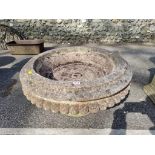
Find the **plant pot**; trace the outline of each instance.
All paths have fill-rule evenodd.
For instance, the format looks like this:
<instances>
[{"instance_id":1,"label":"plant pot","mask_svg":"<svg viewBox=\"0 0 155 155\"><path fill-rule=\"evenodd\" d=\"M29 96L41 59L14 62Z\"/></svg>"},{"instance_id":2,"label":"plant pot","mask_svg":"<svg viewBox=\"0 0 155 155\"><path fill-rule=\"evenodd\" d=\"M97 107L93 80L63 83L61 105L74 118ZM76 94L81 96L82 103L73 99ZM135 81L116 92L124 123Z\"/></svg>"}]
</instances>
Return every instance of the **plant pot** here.
<instances>
[{"instance_id":1,"label":"plant pot","mask_svg":"<svg viewBox=\"0 0 155 155\"><path fill-rule=\"evenodd\" d=\"M126 61L117 54L99 48L85 47L68 47L64 48L60 48L45 52L34 57L23 67L20 73L20 80L22 85L22 89L24 93L28 100L29 100L38 107L44 108L45 110L49 110L70 116L78 117L86 115L90 113L95 113L100 110L104 110L117 104L127 95L129 91L132 74L130 67Z\"/></svg>"}]
</instances>

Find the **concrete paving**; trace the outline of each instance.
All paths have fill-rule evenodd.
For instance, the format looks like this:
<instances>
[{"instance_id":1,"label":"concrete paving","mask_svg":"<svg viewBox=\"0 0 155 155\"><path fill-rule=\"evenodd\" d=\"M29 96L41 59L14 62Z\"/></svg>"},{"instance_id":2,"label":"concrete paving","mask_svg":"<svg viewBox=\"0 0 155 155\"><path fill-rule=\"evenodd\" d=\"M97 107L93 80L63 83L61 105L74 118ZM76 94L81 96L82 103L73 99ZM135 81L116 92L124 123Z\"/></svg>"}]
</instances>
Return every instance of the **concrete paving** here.
<instances>
[{"instance_id":1,"label":"concrete paving","mask_svg":"<svg viewBox=\"0 0 155 155\"><path fill-rule=\"evenodd\" d=\"M10 135L14 134L15 135L74 135L72 134L77 135L125 135L150 135L155 134L155 130L152 130L151 132L148 130L135 130L115 129L93 129L75 128L64 128L66 129L58 128L0 128L0 134Z\"/></svg>"},{"instance_id":2,"label":"concrete paving","mask_svg":"<svg viewBox=\"0 0 155 155\"><path fill-rule=\"evenodd\" d=\"M45 111L36 107L29 102L22 93L21 86L19 79L19 72L22 67L32 56L27 56L23 55L19 56L10 54L6 51L0 52L0 134L22 134L30 133L47 134L62 134L67 132L69 134L86 134L96 134L100 133L104 134L126 134L130 133L132 134L136 133L147 134L154 134L155 124L155 105L147 97L142 89L144 85L148 83L152 78L155 73L155 46L149 46L130 44L125 45L111 46L99 46L102 48L107 49L114 52L119 51L121 56L128 61L131 66L134 73L131 86L131 90L129 96L119 105L109 109L105 111L101 111L96 114L92 114L79 118L74 118L66 116L59 114L55 114L48 111ZM47 48L46 49L58 48L60 47L52 44L46 44ZM89 44L88 46L95 46ZM102 132L107 130L109 132ZM21 132L14 132L19 131Z\"/></svg>"}]
</instances>

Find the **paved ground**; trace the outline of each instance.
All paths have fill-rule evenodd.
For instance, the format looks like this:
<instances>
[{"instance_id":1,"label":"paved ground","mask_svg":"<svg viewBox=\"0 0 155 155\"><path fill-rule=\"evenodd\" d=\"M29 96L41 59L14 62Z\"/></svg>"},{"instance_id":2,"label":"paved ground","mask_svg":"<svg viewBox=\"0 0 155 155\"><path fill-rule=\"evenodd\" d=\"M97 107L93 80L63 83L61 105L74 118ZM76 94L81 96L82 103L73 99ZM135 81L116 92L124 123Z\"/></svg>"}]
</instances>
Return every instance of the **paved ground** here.
<instances>
[{"instance_id":1,"label":"paved ground","mask_svg":"<svg viewBox=\"0 0 155 155\"><path fill-rule=\"evenodd\" d=\"M154 134L155 124L155 106L146 96L142 89L144 85L148 83L152 78L153 74L155 74L155 47L138 45L121 45L117 46L101 46L101 47L115 52L115 51L119 50L122 57L127 60L132 67L134 75L132 81L131 89L130 93L128 97L124 102L119 105L105 111L101 111L96 114L91 114L84 117L78 118L74 118L58 114L53 113L39 109L32 105L24 96L21 89L21 85L19 79L19 72L23 65L28 61L31 56L13 56L6 52L0 52L0 134L7 134L12 132L17 134L28 133L40 133L44 134L45 132L53 134L63 134L61 133L76 134L89 133L96 134L119 134L138 133L135 131L139 131L139 133L147 133ZM59 48L56 46L47 44L50 46L46 49L55 48ZM40 129L35 130L37 128L47 128L42 133ZM19 128L14 130L10 128ZM51 128L60 128L56 130ZM93 45L86 45L89 46L95 46ZM66 130L62 130L63 127ZM76 127L76 130L72 129ZM32 130L28 128L33 128Z\"/></svg>"}]
</instances>

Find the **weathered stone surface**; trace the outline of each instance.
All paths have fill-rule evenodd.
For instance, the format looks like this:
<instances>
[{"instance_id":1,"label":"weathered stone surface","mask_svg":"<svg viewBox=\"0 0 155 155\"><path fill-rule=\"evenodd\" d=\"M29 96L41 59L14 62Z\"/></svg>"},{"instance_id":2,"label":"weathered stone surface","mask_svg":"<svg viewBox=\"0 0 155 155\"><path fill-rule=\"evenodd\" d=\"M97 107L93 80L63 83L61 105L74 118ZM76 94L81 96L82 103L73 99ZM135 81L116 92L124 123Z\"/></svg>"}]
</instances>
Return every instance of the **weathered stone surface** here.
<instances>
[{"instance_id":1,"label":"weathered stone surface","mask_svg":"<svg viewBox=\"0 0 155 155\"><path fill-rule=\"evenodd\" d=\"M88 105L83 103L84 104L79 105L79 114L82 115L87 115L89 113L89 109Z\"/></svg>"},{"instance_id":2,"label":"weathered stone surface","mask_svg":"<svg viewBox=\"0 0 155 155\"><path fill-rule=\"evenodd\" d=\"M44 110L50 110L51 108L50 103L46 102L42 104L44 105L43 106Z\"/></svg>"},{"instance_id":3,"label":"weathered stone surface","mask_svg":"<svg viewBox=\"0 0 155 155\"><path fill-rule=\"evenodd\" d=\"M55 113L58 113L60 110L60 104L54 103L52 104L51 105L51 111ZM49 102L49 101L48 100L48 102ZM51 102L50 101L50 103L51 103Z\"/></svg>"},{"instance_id":4,"label":"weathered stone surface","mask_svg":"<svg viewBox=\"0 0 155 155\"><path fill-rule=\"evenodd\" d=\"M111 107L118 103L128 94L129 86L132 77L132 73L129 66L125 60L121 58L118 54L114 54L108 51L99 48L83 47L72 47L55 49L38 55L32 58L22 69L20 73L20 79L22 84L22 88L25 94L30 101L38 107L42 107L46 110L50 109L54 112L59 112L71 116L79 116L86 115L90 113L96 113L97 111L106 109L107 107Z\"/></svg>"},{"instance_id":5,"label":"weathered stone surface","mask_svg":"<svg viewBox=\"0 0 155 155\"><path fill-rule=\"evenodd\" d=\"M89 112L91 113L95 113L99 111L99 105L96 103L92 103L94 104L89 104Z\"/></svg>"},{"instance_id":6,"label":"weathered stone surface","mask_svg":"<svg viewBox=\"0 0 155 155\"><path fill-rule=\"evenodd\" d=\"M117 19L111 20L95 19L79 20L81 19L73 20L75 19L70 20L58 19L59 20L53 19L49 20L37 20L33 19L29 20L19 20L11 19L9 20L0 20L0 25L3 24L15 29L20 32L24 36L29 39L35 39L33 38L44 39L46 43L46 41L56 43L69 43L75 45L79 45L91 42L94 43L105 43L109 44L127 42L149 42L154 41L154 38L152 38L152 34L154 34L155 28L155 20L142 20L144 19L132 20ZM139 38L135 37L139 35Z\"/></svg>"},{"instance_id":7,"label":"weathered stone surface","mask_svg":"<svg viewBox=\"0 0 155 155\"><path fill-rule=\"evenodd\" d=\"M79 114L79 105L71 105L69 109L69 113L72 115L75 115Z\"/></svg>"},{"instance_id":8,"label":"weathered stone surface","mask_svg":"<svg viewBox=\"0 0 155 155\"><path fill-rule=\"evenodd\" d=\"M63 114L68 114L69 112L69 105L67 104L60 104L60 112Z\"/></svg>"},{"instance_id":9,"label":"weathered stone surface","mask_svg":"<svg viewBox=\"0 0 155 155\"><path fill-rule=\"evenodd\" d=\"M55 101L51 102L50 103L50 107L52 112L56 113L61 112L59 113L63 114L70 116L77 117L88 115L90 113L94 113L98 111L99 110L106 110L109 107L111 107L118 104L120 102L116 102L112 104L111 104L112 102L111 101L115 100L115 98L119 99L120 101L124 99L128 93L130 88L130 86L129 86L120 92L110 97L92 101L80 102L76 102L73 104L77 104L76 106L71 103L72 104L67 104L64 102L60 102L60 101L56 103ZM42 107L44 107L44 105L46 102L49 103L49 101L45 100L43 105L42 99L39 99L39 101L37 96L34 97L31 93L31 95L29 94L31 103L32 103L32 99L31 98L33 98L33 104L37 104L35 105L37 106L39 102L39 106L40 104L39 108ZM93 102L95 106L94 107L97 107L98 108L95 108L93 108L93 104ZM98 103L98 107L96 106ZM79 107L78 109L76 108ZM34 100L35 99L37 100Z\"/></svg>"}]
</instances>

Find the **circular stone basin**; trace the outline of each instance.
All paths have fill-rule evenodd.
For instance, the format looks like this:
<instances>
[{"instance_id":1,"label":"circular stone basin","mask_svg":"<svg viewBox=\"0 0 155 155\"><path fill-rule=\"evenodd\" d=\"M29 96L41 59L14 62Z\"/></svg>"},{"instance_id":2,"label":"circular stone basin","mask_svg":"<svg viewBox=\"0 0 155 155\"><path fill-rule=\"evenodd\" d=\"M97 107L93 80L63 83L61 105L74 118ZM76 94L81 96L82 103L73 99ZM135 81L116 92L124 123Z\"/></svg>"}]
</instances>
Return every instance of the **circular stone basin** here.
<instances>
[{"instance_id":1,"label":"circular stone basin","mask_svg":"<svg viewBox=\"0 0 155 155\"><path fill-rule=\"evenodd\" d=\"M90 113L95 113L100 110L104 110L109 107L113 107L114 105L119 103L128 93L130 88L130 84L132 76L131 70L127 62L122 58L121 58L117 52L112 53L103 49L91 47L66 47L52 50L38 55L32 58L22 69L20 73L20 78L24 94L27 98L29 100L38 107L42 107L46 110L50 110L53 112L59 112L66 115L73 116L82 116L86 115Z\"/></svg>"}]
</instances>

